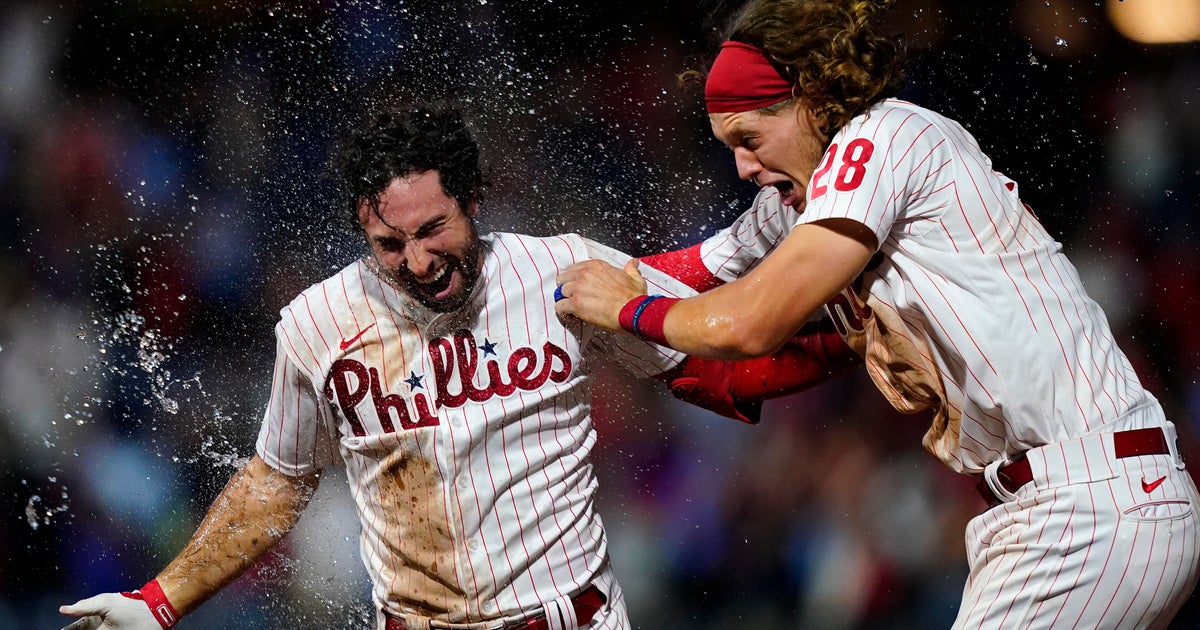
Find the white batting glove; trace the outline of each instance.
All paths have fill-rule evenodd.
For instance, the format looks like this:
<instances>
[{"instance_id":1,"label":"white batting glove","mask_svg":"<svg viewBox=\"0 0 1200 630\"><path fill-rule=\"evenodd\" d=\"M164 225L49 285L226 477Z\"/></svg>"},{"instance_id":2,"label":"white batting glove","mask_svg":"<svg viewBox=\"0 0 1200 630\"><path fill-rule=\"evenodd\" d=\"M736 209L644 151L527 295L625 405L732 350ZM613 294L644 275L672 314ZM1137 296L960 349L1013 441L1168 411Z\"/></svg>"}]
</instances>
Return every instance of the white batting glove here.
<instances>
[{"instance_id":1,"label":"white batting glove","mask_svg":"<svg viewBox=\"0 0 1200 630\"><path fill-rule=\"evenodd\" d=\"M178 621L178 615L166 598L156 580L152 580L139 590L130 592L100 594L59 608L60 613L82 618L66 626L63 630L169 630Z\"/></svg>"}]
</instances>

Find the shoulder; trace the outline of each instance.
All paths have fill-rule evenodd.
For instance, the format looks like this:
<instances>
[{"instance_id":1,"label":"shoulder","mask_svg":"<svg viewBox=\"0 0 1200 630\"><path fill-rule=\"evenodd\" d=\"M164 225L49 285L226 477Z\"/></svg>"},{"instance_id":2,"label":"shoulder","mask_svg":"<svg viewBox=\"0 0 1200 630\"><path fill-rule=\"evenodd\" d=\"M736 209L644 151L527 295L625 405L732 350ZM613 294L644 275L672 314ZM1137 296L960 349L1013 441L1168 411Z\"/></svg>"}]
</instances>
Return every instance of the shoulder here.
<instances>
[{"instance_id":1,"label":"shoulder","mask_svg":"<svg viewBox=\"0 0 1200 630\"><path fill-rule=\"evenodd\" d=\"M914 166L919 163L932 164L952 159L951 148L969 140L970 136L958 123L938 113L915 104L896 99L888 99L877 104L837 132L830 143L842 149L842 159L849 162L873 160L885 160L898 168L902 163Z\"/></svg>"},{"instance_id":2,"label":"shoulder","mask_svg":"<svg viewBox=\"0 0 1200 630\"><path fill-rule=\"evenodd\" d=\"M489 246L492 255L502 258L525 259L535 263L556 262L570 263L587 258L588 240L577 234L570 233L548 236L534 236L514 233L496 232L481 238Z\"/></svg>"},{"instance_id":3,"label":"shoulder","mask_svg":"<svg viewBox=\"0 0 1200 630\"><path fill-rule=\"evenodd\" d=\"M349 309L352 304L360 302L368 296L371 275L362 261L358 260L348 265L335 274L305 289L280 311L281 321L316 322L329 318L338 319L338 314Z\"/></svg>"},{"instance_id":4,"label":"shoulder","mask_svg":"<svg viewBox=\"0 0 1200 630\"><path fill-rule=\"evenodd\" d=\"M942 130L950 120L931 110L915 104L897 99L888 99L875 104L865 113L855 118L835 134L835 141L840 138L849 139L860 137L867 137L882 141L886 141L900 135L916 135L931 128Z\"/></svg>"}]
</instances>

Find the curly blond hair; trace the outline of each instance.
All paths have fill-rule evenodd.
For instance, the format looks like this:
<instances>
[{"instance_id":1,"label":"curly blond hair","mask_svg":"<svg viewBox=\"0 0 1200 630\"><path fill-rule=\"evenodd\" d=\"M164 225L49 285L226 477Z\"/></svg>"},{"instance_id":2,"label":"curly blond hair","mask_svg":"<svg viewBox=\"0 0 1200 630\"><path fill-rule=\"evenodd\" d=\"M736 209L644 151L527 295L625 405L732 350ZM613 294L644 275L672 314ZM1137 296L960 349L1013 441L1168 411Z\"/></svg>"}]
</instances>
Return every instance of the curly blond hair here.
<instances>
[{"instance_id":1,"label":"curly blond hair","mask_svg":"<svg viewBox=\"0 0 1200 630\"><path fill-rule=\"evenodd\" d=\"M823 131L831 134L884 98L895 95L903 84L904 44L901 36L881 33L878 18L895 0L751 0L730 20L724 38L762 48L784 76L794 82L793 94L805 101L823 123Z\"/></svg>"}]
</instances>

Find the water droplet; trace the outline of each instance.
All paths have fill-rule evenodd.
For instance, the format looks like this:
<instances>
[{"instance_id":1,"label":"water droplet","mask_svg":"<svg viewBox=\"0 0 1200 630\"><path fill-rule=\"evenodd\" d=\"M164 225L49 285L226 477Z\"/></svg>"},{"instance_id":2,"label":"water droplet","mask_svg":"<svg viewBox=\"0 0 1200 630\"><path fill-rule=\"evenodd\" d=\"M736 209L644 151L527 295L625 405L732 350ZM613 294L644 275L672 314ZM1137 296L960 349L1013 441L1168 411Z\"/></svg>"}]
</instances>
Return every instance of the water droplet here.
<instances>
[{"instance_id":1,"label":"water droplet","mask_svg":"<svg viewBox=\"0 0 1200 630\"><path fill-rule=\"evenodd\" d=\"M41 499L40 496L35 494L30 497L24 510L26 519L27 522L32 529L36 530L39 526L37 510L37 505L41 503Z\"/></svg>"}]
</instances>

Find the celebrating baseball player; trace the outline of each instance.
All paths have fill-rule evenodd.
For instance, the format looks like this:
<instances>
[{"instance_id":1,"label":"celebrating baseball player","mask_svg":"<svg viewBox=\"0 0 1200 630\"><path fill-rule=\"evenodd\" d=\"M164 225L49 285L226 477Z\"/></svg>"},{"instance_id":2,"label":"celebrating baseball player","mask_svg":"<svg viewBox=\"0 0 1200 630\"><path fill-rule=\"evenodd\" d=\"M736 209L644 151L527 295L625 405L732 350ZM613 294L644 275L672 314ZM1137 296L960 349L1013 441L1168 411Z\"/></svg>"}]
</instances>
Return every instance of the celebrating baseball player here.
<instances>
[{"instance_id":1,"label":"celebrating baseball player","mask_svg":"<svg viewBox=\"0 0 1200 630\"><path fill-rule=\"evenodd\" d=\"M674 350L555 315L556 275L570 264L595 257L620 265L630 258L575 234L539 238L508 233L477 234L474 221L484 183L477 144L457 109L445 105L422 105L381 115L343 141L337 154L345 206L369 244L370 254L305 291L281 311L271 394L252 459L232 477L185 548L156 578L134 592L100 594L59 609L78 618L69 628L167 629L250 567L293 527L317 487L321 469L341 458L361 521L361 556L372 580L378 628L519 629L629 628L622 595L609 564L606 533L594 505L597 485L589 455L597 437L590 418L591 366L601 355L614 358L635 374L667 380L675 395L730 417L753 422L761 399L810 386L858 359L819 331L807 334L767 361L735 364L686 357ZM675 296L694 292L662 272L646 275L652 290Z\"/></svg>"},{"instance_id":2,"label":"celebrating baseball player","mask_svg":"<svg viewBox=\"0 0 1200 630\"><path fill-rule=\"evenodd\" d=\"M612 330L625 330L692 355L729 359L760 356L775 349L822 305L884 396L901 412L928 411L933 418L923 446L957 472L977 477L988 507L969 523L966 539L970 571L954 628L1165 628L1194 588L1200 556L1197 490L1177 450L1175 430L1115 342L1103 311L1085 293L1076 270L1019 195L1016 183L997 171L965 128L931 110L894 98L902 76L902 46L878 26L887 3L852 0L753 0L732 19L724 42L705 76L705 100L713 132L733 153L738 175L762 187L750 211L703 244L672 254L675 263L727 283L693 298L660 297L644 286L633 264L623 270L595 261L576 264L559 276L565 298L555 308Z\"/></svg>"}]
</instances>

